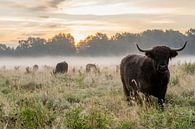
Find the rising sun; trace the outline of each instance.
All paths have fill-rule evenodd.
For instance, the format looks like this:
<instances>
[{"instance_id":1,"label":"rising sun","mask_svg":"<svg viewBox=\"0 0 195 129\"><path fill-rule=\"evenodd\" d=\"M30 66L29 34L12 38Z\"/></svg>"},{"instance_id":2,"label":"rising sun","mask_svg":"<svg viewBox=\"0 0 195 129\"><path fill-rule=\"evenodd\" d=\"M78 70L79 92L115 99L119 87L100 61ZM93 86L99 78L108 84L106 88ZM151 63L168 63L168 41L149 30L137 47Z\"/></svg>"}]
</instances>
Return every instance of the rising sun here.
<instances>
[{"instance_id":1,"label":"rising sun","mask_svg":"<svg viewBox=\"0 0 195 129\"><path fill-rule=\"evenodd\" d=\"M80 40L83 40L88 36L84 34L76 33L72 32L71 34L74 38L75 42L75 45L79 45L78 44Z\"/></svg>"}]
</instances>

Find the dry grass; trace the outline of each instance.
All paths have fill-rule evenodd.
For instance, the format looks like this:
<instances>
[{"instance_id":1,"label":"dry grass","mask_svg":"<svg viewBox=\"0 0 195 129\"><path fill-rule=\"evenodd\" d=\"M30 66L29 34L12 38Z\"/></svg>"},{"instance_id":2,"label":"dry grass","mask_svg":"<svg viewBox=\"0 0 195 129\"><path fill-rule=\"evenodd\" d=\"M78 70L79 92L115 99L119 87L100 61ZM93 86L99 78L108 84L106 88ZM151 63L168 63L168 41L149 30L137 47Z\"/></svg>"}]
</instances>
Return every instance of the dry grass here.
<instances>
[{"instance_id":1,"label":"dry grass","mask_svg":"<svg viewBox=\"0 0 195 129\"><path fill-rule=\"evenodd\" d=\"M81 129L102 129L107 128L122 129L157 128L155 129L174 128L178 128L183 129L195 127L195 73L189 73L190 69L192 71L193 67L184 65L177 65L175 66L170 66L171 77L167 93L167 101L165 112L160 112L156 103L156 99L152 98L153 103L150 107L146 106L141 107L139 106L129 106L123 97L122 84L120 78L119 73L116 73L115 67L101 67L101 74L96 74L92 73L88 74L85 73L83 68L75 68L75 71L69 70L69 73L65 75L57 75L56 77L51 74L52 69L48 67L30 74L26 74L24 70L10 70L0 69L0 128L41 128L64 129L68 128Z\"/></svg>"}]
</instances>

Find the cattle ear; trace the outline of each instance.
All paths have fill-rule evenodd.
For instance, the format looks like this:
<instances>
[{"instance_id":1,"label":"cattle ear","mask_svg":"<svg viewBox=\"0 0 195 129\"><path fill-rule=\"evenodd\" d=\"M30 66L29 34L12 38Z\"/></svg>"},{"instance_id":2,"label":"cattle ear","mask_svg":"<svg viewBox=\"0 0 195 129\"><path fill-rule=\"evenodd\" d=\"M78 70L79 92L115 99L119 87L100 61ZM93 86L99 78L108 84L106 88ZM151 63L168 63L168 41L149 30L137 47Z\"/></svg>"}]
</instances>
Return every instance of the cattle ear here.
<instances>
[{"instance_id":1,"label":"cattle ear","mask_svg":"<svg viewBox=\"0 0 195 129\"><path fill-rule=\"evenodd\" d=\"M145 53L145 54L147 57L154 58L154 55L152 51L148 51L146 52Z\"/></svg>"},{"instance_id":2,"label":"cattle ear","mask_svg":"<svg viewBox=\"0 0 195 129\"><path fill-rule=\"evenodd\" d=\"M171 50L170 54L170 58L172 58L178 55L177 51Z\"/></svg>"}]
</instances>

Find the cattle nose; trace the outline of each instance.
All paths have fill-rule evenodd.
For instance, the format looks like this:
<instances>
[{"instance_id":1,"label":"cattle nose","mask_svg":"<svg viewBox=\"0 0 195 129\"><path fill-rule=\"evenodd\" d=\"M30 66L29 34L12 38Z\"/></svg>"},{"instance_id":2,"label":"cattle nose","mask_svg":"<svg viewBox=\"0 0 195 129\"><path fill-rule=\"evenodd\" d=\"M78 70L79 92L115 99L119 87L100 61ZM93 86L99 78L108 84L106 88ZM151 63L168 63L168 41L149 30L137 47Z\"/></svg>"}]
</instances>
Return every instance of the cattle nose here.
<instances>
[{"instance_id":1,"label":"cattle nose","mask_svg":"<svg viewBox=\"0 0 195 129\"><path fill-rule=\"evenodd\" d=\"M164 65L160 65L161 68L166 68L166 65L162 64Z\"/></svg>"},{"instance_id":2,"label":"cattle nose","mask_svg":"<svg viewBox=\"0 0 195 129\"><path fill-rule=\"evenodd\" d=\"M160 64L159 66L159 70L162 71L164 71L168 69L167 65L165 64Z\"/></svg>"}]
</instances>

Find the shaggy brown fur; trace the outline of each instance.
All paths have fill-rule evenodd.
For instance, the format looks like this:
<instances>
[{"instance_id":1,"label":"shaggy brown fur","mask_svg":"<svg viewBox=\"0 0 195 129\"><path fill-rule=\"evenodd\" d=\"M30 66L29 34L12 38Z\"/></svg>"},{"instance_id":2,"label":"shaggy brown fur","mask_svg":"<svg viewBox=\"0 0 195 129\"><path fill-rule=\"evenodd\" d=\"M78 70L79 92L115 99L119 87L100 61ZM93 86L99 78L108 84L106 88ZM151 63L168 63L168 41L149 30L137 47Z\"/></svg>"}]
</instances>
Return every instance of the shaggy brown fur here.
<instances>
[{"instance_id":1,"label":"shaggy brown fur","mask_svg":"<svg viewBox=\"0 0 195 129\"><path fill-rule=\"evenodd\" d=\"M54 72L52 73L56 74L57 73L61 73L62 74L67 73L68 69L68 64L64 61L65 62L61 62L57 64Z\"/></svg>"},{"instance_id":2,"label":"shaggy brown fur","mask_svg":"<svg viewBox=\"0 0 195 129\"><path fill-rule=\"evenodd\" d=\"M122 59L120 66L120 70L121 78L123 85L124 93L127 98L127 100L131 100L133 98L139 98L138 93L138 92L142 92L146 97L146 98L150 95L152 95L158 98L158 102L162 109L163 109L163 104L165 100L165 96L170 75L168 67L169 62L170 61L168 60L178 55L177 50L173 50L168 47L164 46L159 46L155 47L151 50L142 50L137 46L140 51L145 52L146 56L136 55L129 55ZM183 49L179 49L178 51L182 50ZM186 44L185 44L183 48L184 48Z\"/></svg>"}]
</instances>

